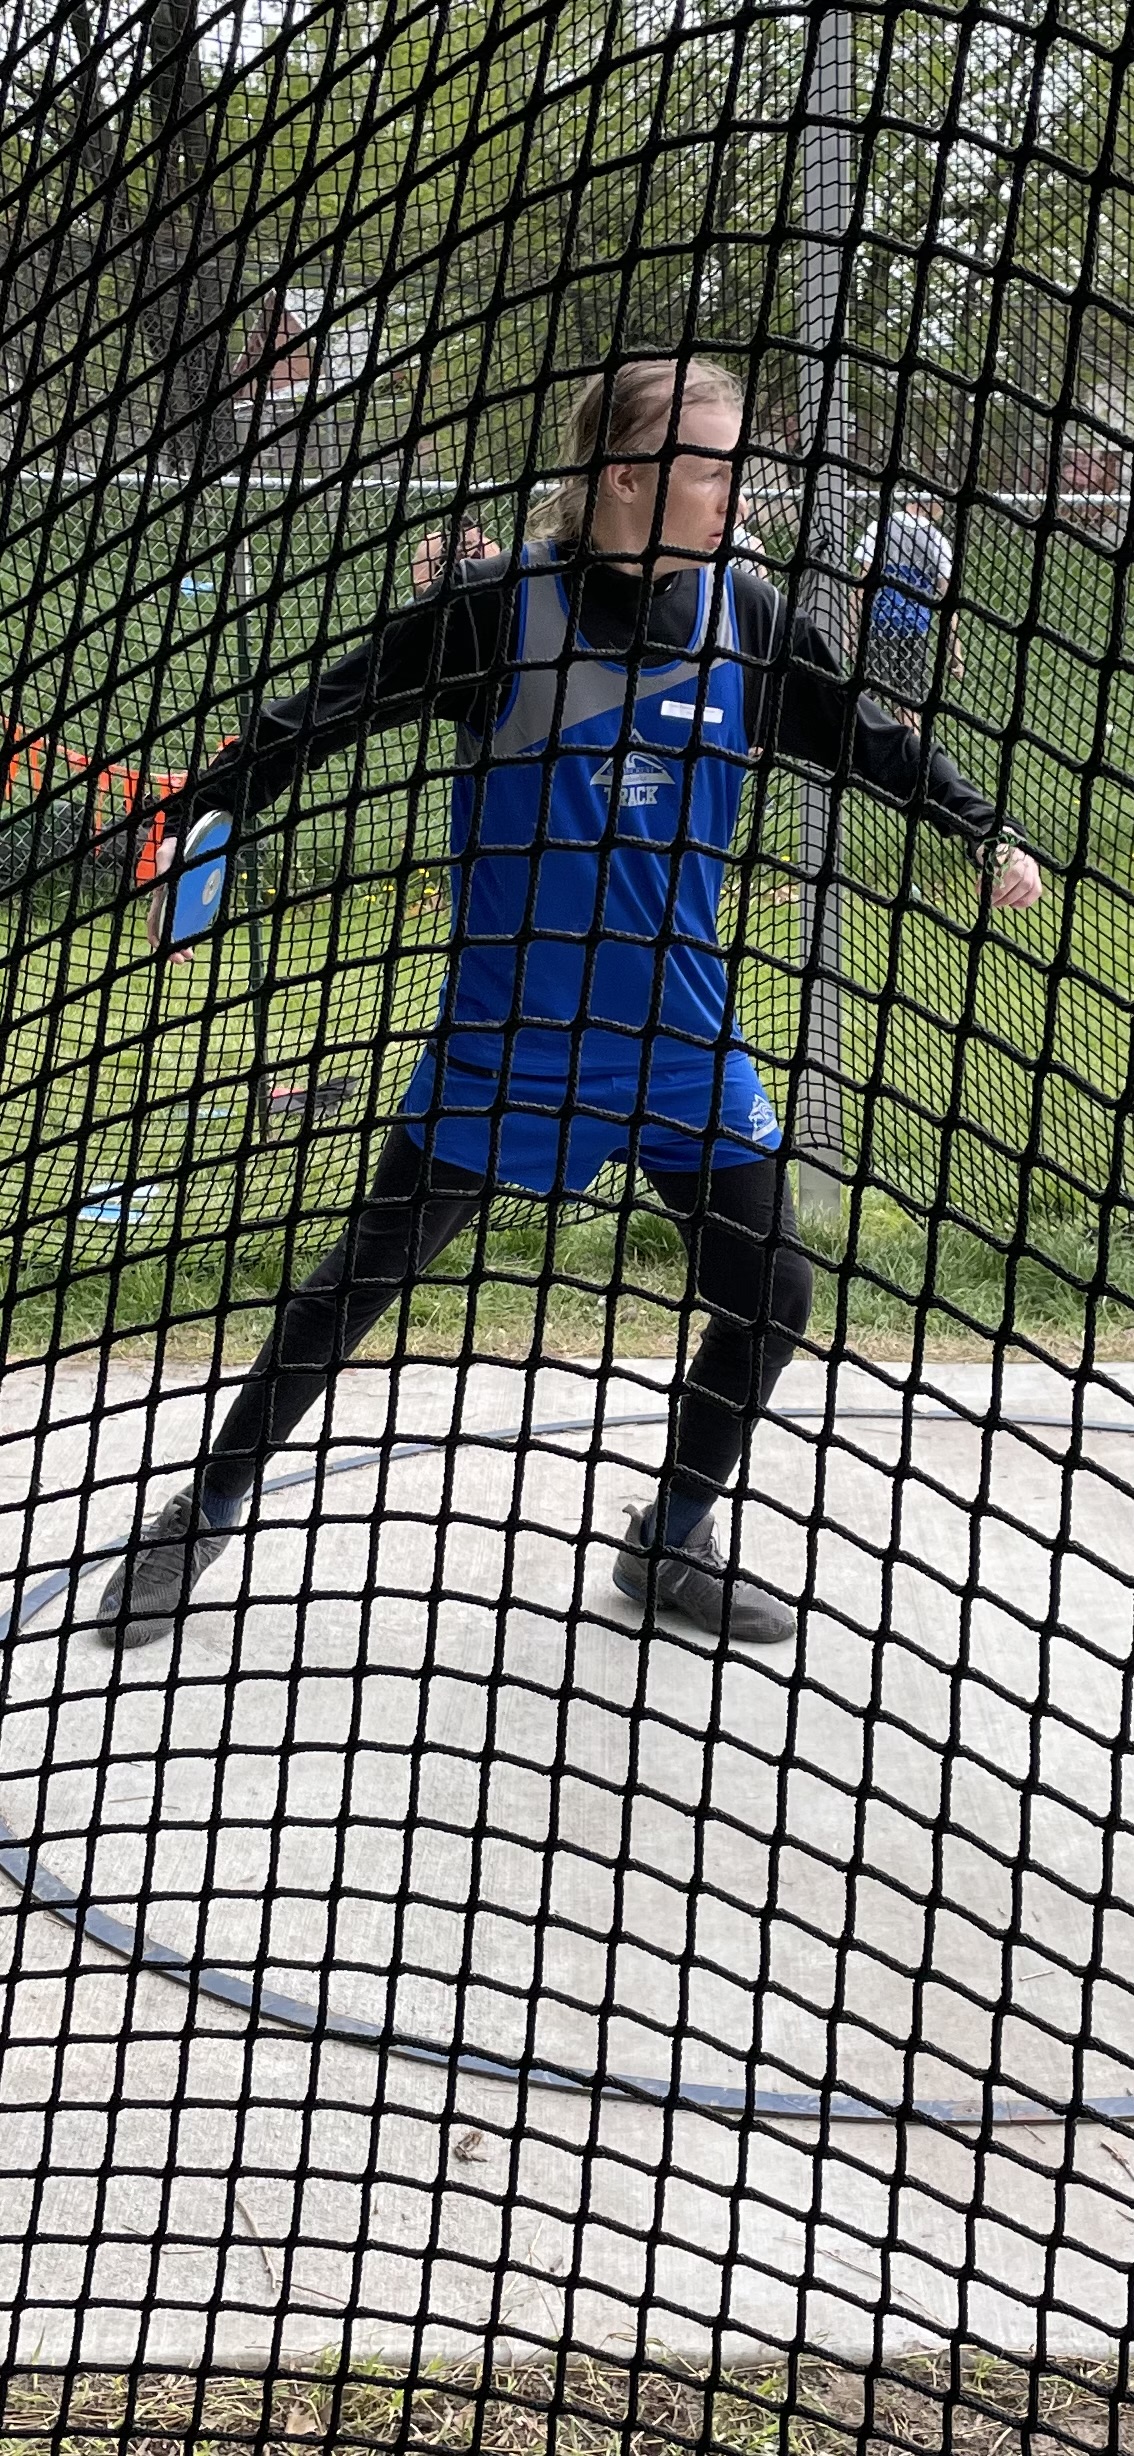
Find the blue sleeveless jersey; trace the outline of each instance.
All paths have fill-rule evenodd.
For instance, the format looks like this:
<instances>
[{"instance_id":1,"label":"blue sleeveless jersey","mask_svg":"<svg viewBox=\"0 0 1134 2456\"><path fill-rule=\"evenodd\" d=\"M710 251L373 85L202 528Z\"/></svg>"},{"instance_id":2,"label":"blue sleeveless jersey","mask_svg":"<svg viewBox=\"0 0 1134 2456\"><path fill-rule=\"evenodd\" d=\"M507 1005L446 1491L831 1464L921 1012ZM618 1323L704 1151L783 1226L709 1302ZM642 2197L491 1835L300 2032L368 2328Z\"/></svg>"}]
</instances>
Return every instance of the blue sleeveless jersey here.
<instances>
[{"instance_id":1,"label":"blue sleeveless jersey","mask_svg":"<svg viewBox=\"0 0 1134 2456\"><path fill-rule=\"evenodd\" d=\"M731 574L724 576L712 657L704 660L713 577L701 571L696 626L685 656L640 670L632 696L627 664L576 644L567 655L570 604L552 552L527 548L519 594L516 678L487 746L462 727L452 801L451 960L436 1033L410 1087L403 1114L419 1142L428 1117L431 1149L457 1164L536 1187L589 1183L603 1159L627 1148L635 1119L646 1165L648 1128L674 1129L682 1156L653 1164L695 1169L701 1157L689 1139L724 1129L713 1159L748 1159L779 1144L780 1130L746 1053L737 1045L716 921L725 857L735 831L747 755L742 668L735 657L736 626ZM622 1132L607 1150L581 1127L591 1115Z\"/></svg>"}]
</instances>

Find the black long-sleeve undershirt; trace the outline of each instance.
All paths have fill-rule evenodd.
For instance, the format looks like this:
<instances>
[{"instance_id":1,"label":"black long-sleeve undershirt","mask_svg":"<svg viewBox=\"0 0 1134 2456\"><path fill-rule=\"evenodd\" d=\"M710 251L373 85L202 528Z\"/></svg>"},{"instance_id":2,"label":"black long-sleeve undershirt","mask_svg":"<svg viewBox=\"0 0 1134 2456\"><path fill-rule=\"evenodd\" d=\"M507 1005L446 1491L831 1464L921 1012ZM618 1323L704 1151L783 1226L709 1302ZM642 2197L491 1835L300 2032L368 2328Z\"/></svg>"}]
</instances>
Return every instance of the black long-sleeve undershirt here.
<instances>
[{"instance_id":1,"label":"black long-sleeve undershirt","mask_svg":"<svg viewBox=\"0 0 1134 2456\"><path fill-rule=\"evenodd\" d=\"M291 698L265 703L246 732L164 807L172 830L203 809L222 807L258 813L337 751L355 747L363 735L416 721L426 712L486 734L514 671L520 569L508 556L465 563ZM748 742L832 776L842 768L851 691L825 638L807 616L795 616L789 654L783 654L787 609L773 586L740 567L734 575ZM972 848L997 831L997 812L936 745L925 751L919 736L864 695L857 698L849 766L853 776L901 805L921 792L926 813L943 833L960 835ZM655 666L686 647L696 619L697 571L692 567L655 582L643 635L641 579L604 563L564 573L578 608L578 629L589 649Z\"/></svg>"}]
</instances>

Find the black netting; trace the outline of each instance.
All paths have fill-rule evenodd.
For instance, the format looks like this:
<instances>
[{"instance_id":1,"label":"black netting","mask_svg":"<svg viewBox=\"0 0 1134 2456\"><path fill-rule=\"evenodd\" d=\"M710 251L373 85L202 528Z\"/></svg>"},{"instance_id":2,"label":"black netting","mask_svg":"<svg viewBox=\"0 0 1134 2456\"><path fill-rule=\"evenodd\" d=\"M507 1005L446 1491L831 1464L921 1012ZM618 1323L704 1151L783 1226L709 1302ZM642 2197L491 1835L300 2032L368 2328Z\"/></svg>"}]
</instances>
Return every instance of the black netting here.
<instances>
[{"instance_id":1,"label":"black netting","mask_svg":"<svg viewBox=\"0 0 1134 2456\"><path fill-rule=\"evenodd\" d=\"M0 1721L0 2245L6 2445L268 2441L602 2449L1128 2446L1134 1935L1130 1800L1134 1231L1132 1223L1131 28L1113 5L834 10L468 6L11 5L2 14L0 789L3 1620Z\"/></svg>"}]
</instances>

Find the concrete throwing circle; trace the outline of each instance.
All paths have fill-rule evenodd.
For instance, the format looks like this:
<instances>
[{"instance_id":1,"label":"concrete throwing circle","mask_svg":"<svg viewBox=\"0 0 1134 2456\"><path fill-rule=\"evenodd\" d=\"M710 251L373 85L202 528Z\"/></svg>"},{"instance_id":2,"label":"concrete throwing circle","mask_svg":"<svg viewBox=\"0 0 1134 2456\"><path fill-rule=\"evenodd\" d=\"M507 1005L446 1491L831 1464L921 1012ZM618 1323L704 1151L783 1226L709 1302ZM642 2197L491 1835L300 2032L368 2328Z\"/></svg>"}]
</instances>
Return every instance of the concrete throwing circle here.
<instances>
[{"instance_id":1,"label":"concrete throwing circle","mask_svg":"<svg viewBox=\"0 0 1134 2456\"><path fill-rule=\"evenodd\" d=\"M653 1456L589 1458L593 1421L441 1437L333 1460L355 1483L316 1524L299 1498L314 1470L274 1480L249 1543L233 1542L195 1598L179 1640L115 1663L77 1611L67 1641L32 1626L72 1582L69 1571L33 1590L22 1612L1 1747L7 1815L0 1865L55 1912L136 1957L260 2015L514 2079L678 2097L726 2111L892 2113L897 2103L951 2121L976 2120L987 2017L966 1973L938 1971L938 2011L910 2088L907 2001L933 1863L945 1866L938 1926L964 1919L977 1863L988 1880L1019 1854L1020 1775L1003 1746L1003 1695L1016 1678L1023 1731L1034 1692L1036 1634L1020 1562L1006 1547L1001 1601L959 1646L957 1602L940 1576L936 1622L927 1610L930 1568L896 1582L883 1689L877 1688L877 1556L871 1518L891 1506L900 1410L864 1409L880 1426L845 1454L828 1453L815 1605L798 1662L787 1650L730 1661L656 1626L641 1646L630 1606L608 1584L627 1477L657 1471L668 1415L653 1409L603 1420L605 1435L623 1425L651 1426ZM747 1558L766 1557L776 1520L782 1553L768 1572L787 1587L800 1566L791 1541L807 1530L805 1473L814 1448L784 1419L766 1430L768 1510L754 1505ZM1004 2079L1010 2098L1066 2104L1070 2083L1063 2016L1019 2026ZM1067 1627L1046 1642L1056 1676L1052 1748L1082 1726L1083 1678L1093 1677L1110 1710L1111 1658ZM1059 1947L1030 1919L1015 1958L1020 1986L1058 1948L1065 1963L1068 1906L1084 1900L1075 1853L1098 1831L1066 1832ZM1090 2056L1088 2087L1099 2106L1129 2111L1120 2059L1100 2040ZM870 1966L870 2009L846 1997L848 1959ZM949 1764L958 1680L974 1737ZM831 2063L831 2005L842 1987L844 2011ZM927 1778L936 1764L941 1790L935 1819Z\"/></svg>"}]
</instances>

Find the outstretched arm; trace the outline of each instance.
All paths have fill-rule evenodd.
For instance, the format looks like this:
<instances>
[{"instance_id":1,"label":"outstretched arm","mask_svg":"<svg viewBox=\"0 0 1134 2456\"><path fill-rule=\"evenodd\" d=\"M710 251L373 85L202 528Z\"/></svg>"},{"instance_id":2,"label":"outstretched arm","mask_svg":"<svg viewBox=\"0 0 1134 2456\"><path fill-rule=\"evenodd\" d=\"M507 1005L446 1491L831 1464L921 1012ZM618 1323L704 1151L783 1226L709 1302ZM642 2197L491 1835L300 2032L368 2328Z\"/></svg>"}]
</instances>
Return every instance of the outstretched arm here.
<instances>
[{"instance_id":1,"label":"outstretched arm","mask_svg":"<svg viewBox=\"0 0 1134 2456\"><path fill-rule=\"evenodd\" d=\"M961 836L979 869L996 862L991 902L997 906L1024 910L1042 895L1040 871L1017 829L1006 825L986 798L960 774L952 760L935 744L924 763L925 807L943 834ZM782 752L834 772L841 762L851 686L843 679L830 645L812 621L800 615L794 624L791 659L783 681L777 741ZM851 772L899 803L909 803L923 778L923 754L920 734L890 717L867 695L859 695L854 708Z\"/></svg>"},{"instance_id":2,"label":"outstretched arm","mask_svg":"<svg viewBox=\"0 0 1134 2456\"><path fill-rule=\"evenodd\" d=\"M515 573L510 556L459 566L450 580L441 580L416 604L393 614L378 633L319 674L301 693L263 704L238 739L226 745L208 767L161 803L165 827L156 862L158 881L147 915L147 936L155 951L161 940L166 875L175 860L179 837L195 818L212 809L257 814L295 784L300 774L323 765L336 751L355 746L364 734L418 719L426 708L446 718L477 720L503 674L515 595ZM190 948L173 959L188 960Z\"/></svg>"},{"instance_id":3,"label":"outstretched arm","mask_svg":"<svg viewBox=\"0 0 1134 2456\"><path fill-rule=\"evenodd\" d=\"M501 670L516 582L510 557L459 566L450 582L439 582L414 605L395 611L377 632L291 697L264 703L237 740L226 745L208 767L163 804L168 832L175 834L192 818L213 807L257 814L294 784L300 774L323 765L335 752L356 745L362 735L420 718L426 708L449 719L469 718Z\"/></svg>"}]
</instances>

